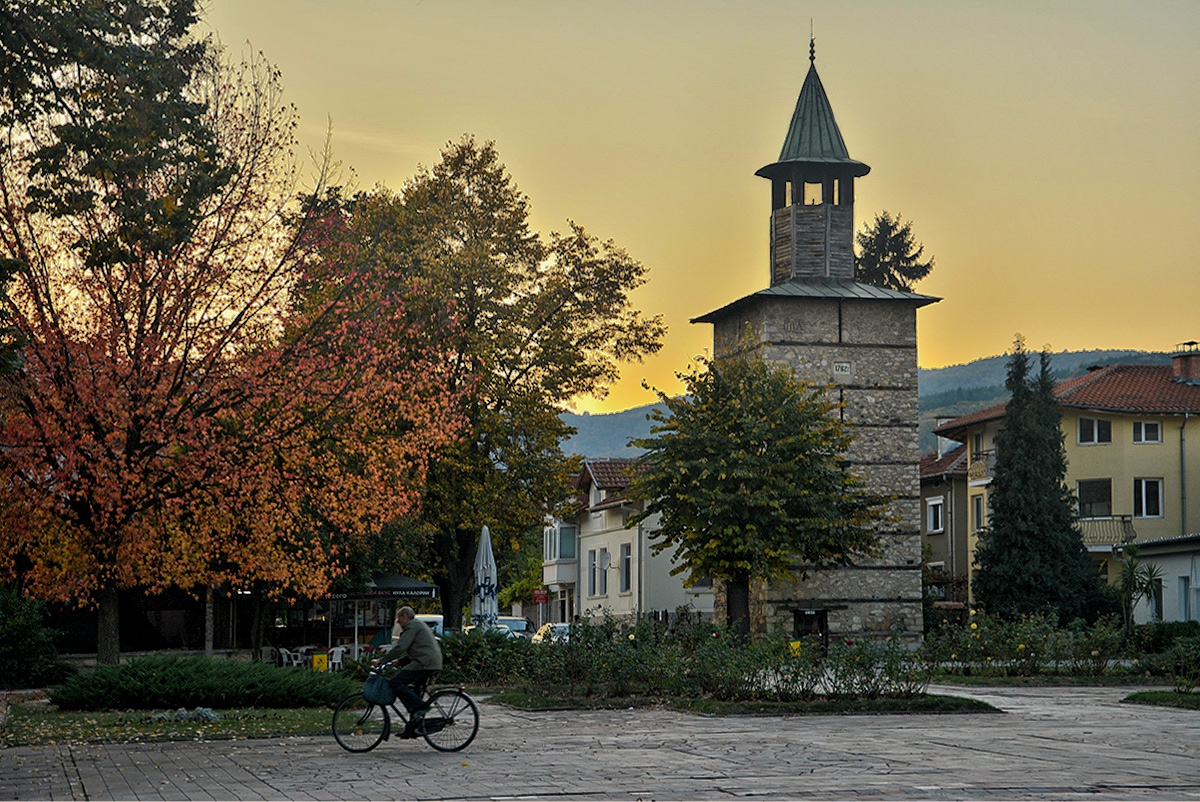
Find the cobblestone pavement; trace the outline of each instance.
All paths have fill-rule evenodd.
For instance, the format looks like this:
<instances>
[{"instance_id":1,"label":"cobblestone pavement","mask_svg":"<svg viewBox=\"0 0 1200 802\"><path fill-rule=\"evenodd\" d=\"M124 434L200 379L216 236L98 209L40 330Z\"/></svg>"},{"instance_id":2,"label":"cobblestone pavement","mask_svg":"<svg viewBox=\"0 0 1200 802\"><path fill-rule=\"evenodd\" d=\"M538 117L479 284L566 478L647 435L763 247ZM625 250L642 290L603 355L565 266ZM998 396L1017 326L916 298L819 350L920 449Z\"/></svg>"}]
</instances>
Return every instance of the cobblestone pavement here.
<instances>
[{"instance_id":1,"label":"cobblestone pavement","mask_svg":"<svg viewBox=\"0 0 1200 802\"><path fill-rule=\"evenodd\" d=\"M519 712L484 703L479 738L462 754L439 754L420 741L388 741L369 754L344 753L331 737L91 746L19 747L0 751L0 799L154 800L551 799L725 799L743 797L810 799L1065 799L1200 799L1200 712L1118 704L1128 690L1117 688L934 688L932 692L976 697L1003 709L1005 714L705 718L664 711Z\"/></svg>"}]
</instances>

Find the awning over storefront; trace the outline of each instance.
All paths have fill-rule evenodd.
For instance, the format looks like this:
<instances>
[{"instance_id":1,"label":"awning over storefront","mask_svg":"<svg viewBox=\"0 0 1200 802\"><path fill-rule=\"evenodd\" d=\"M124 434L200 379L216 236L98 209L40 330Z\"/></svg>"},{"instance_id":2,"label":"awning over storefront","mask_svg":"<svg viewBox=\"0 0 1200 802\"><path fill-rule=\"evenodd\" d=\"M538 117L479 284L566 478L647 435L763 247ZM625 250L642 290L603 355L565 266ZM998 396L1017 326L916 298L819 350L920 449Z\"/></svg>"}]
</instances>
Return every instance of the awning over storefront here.
<instances>
[{"instance_id":1,"label":"awning over storefront","mask_svg":"<svg viewBox=\"0 0 1200 802\"><path fill-rule=\"evenodd\" d=\"M376 573L363 585L348 592L330 594L328 598L335 601L348 600L421 599L437 598L439 589L436 585L395 573Z\"/></svg>"}]
</instances>

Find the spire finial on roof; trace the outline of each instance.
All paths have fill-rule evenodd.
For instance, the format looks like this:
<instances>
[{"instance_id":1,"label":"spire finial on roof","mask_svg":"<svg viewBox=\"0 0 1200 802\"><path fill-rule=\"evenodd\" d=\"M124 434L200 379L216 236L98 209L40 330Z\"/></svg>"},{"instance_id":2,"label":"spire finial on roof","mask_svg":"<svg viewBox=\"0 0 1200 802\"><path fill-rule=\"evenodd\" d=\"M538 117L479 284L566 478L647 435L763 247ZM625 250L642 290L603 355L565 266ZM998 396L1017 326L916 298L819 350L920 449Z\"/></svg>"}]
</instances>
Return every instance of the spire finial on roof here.
<instances>
[{"instance_id":1,"label":"spire finial on roof","mask_svg":"<svg viewBox=\"0 0 1200 802\"><path fill-rule=\"evenodd\" d=\"M815 34L813 21L810 17L810 63L815 64Z\"/></svg>"}]
</instances>

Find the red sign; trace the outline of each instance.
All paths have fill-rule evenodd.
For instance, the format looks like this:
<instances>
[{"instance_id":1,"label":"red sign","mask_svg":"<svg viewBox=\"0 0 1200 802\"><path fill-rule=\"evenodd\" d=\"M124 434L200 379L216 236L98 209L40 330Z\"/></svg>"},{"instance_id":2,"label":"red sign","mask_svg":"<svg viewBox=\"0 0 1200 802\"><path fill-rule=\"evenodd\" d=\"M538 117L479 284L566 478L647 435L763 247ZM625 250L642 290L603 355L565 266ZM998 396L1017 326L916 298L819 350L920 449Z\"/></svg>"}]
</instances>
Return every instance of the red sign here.
<instances>
[{"instance_id":1,"label":"red sign","mask_svg":"<svg viewBox=\"0 0 1200 802\"><path fill-rule=\"evenodd\" d=\"M549 593L547 589L541 588L532 591L532 601L536 604L543 604L549 602Z\"/></svg>"}]
</instances>

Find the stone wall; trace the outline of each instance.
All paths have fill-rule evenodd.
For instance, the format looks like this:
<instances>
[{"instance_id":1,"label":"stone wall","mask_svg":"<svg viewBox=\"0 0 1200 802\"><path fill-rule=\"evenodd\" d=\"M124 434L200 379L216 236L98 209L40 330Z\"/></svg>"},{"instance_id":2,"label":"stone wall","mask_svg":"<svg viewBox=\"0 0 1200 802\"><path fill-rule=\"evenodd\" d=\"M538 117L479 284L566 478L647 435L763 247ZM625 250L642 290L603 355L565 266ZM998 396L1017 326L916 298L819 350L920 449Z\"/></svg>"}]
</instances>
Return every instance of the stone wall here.
<instances>
[{"instance_id":1,"label":"stone wall","mask_svg":"<svg viewBox=\"0 0 1200 802\"><path fill-rule=\"evenodd\" d=\"M883 635L898 627L908 640L919 640L922 630L920 513L916 328L916 303L906 301L779 297L753 299L714 327L714 348L717 354L744 349L754 350L770 361L786 364L813 384L831 384L843 416L857 436L847 453L848 468L864 477L870 490L893 497L876 527L879 543L878 553L846 568L820 569L797 565L794 580L757 585L752 591L752 626L759 632L779 626L791 631L795 610L826 609L830 634L847 637ZM717 610L724 611L723 599L717 598Z\"/></svg>"}]
</instances>

